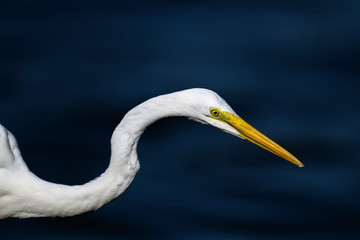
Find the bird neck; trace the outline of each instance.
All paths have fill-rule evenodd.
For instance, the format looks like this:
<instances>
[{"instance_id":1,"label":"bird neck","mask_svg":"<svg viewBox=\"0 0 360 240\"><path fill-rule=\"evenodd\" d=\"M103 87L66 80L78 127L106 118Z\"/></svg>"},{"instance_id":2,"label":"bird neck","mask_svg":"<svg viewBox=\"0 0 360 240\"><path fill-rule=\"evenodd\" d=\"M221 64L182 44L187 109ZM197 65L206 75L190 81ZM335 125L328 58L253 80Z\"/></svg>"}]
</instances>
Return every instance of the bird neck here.
<instances>
[{"instance_id":1,"label":"bird neck","mask_svg":"<svg viewBox=\"0 0 360 240\"><path fill-rule=\"evenodd\" d=\"M176 106L176 97L173 96L169 99L164 95L149 100L139 105L128 112L120 123L116 128L111 139L111 157L109 166L103 174L97 178L83 185L78 185L72 186L50 183L39 178L29 172L27 180L18 182L22 189L26 189L19 198L18 212L13 216L22 217L59 216L71 216L98 209L118 196L125 191L132 181L139 169L139 164L136 151L137 144L140 137L147 126L160 119L165 117L181 115L178 108L174 109L170 106ZM27 201L22 200L27 199Z\"/></svg>"},{"instance_id":2,"label":"bird neck","mask_svg":"<svg viewBox=\"0 0 360 240\"><path fill-rule=\"evenodd\" d=\"M139 139L148 126L160 119L168 117L181 115L178 110L170 106L176 106L176 94L171 94L174 95L170 98L165 95L159 96L148 100L130 110L124 117L113 133L111 140L111 145L112 153L109 167L106 172L108 172L112 175L117 173L121 175L125 174L124 169L128 170L136 173L139 167L139 164L136 150Z\"/></svg>"}]
</instances>

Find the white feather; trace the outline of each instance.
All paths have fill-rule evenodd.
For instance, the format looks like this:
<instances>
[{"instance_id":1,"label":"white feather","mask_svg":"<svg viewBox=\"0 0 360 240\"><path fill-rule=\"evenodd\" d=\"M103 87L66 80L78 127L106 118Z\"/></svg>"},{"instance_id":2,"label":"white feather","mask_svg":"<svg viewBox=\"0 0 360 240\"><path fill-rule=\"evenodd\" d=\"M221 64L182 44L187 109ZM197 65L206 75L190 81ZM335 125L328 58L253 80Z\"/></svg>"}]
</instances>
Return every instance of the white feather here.
<instances>
[{"instance_id":1,"label":"white feather","mask_svg":"<svg viewBox=\"0 0 360 240\"><path fill-rule=\"evenodd\" d=\"M236 115L226 102L214 92L204 89L191 89L153 98L139 105L128 112L115 130L111 139L111 157L109 167L101 176L83 185L69 186L47 182L39 178L29 171L22 158L15 139L13 135L0 124L0 218L17 217L24 218L28 217L61 216L71 216L97 209L117 197L127 189L139 169L139 164L136 151L138 141L145 128L154 122L162 118L176 116L184 116L213 126L227 132L238 136L237 131L227 124L208 117L211 106Z\"/></svg>"}]
</instances>

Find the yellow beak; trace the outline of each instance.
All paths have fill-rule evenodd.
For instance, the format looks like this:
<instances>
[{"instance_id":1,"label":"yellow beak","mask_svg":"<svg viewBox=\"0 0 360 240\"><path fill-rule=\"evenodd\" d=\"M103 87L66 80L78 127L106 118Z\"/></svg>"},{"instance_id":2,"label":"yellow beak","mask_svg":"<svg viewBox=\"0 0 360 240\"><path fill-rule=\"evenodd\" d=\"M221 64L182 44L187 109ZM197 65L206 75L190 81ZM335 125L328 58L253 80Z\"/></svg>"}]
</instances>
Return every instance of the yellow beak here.
<instances>
[{"instance_id":1,"label":"yellow beak","mask_svg":"<svg viewBox=\"0 0 360 240\"><path fill-rule=\"evenodd\" d=\"M284 159L290 162L295 164L300 167L304 167L304 165L295 157L279 145L261 133L241 118L232 114L227 112L223 112L224 118L223 120L233 127L238 131L240 136L249 141L263 148Z\"/></svg>"}]
</instances>

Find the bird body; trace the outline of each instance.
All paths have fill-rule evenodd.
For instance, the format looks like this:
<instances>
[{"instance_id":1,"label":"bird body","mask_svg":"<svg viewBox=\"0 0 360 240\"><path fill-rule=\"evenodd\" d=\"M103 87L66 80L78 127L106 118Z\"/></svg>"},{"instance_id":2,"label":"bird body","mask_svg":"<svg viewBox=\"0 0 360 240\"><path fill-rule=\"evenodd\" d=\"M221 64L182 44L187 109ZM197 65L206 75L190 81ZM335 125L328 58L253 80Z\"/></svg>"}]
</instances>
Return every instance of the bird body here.
<instances>
[{"instance_id":1,"label":"bird body","mask_svg":"<svg viewBox=\"0 0 360 240\"><path fill-rule=\"evenodd\" d=\"M161 118L178 116L187 117L200 122L211 125L236 136L249 140L289 161L301 166L303 165L298 160L285 150L257 131L240 118L222 98L212 91L205 89L191 89L152 98L130 110L124 117L113 133L111 140L111 156L109 165L105 172L95 179L83 185L72 186L52 183L40 179L29 170L22 158L15 137L6 128L0 125L0 219L12 217L24 218L29 217L59 217L71 216L98 209L121 194L128 188L140 167L137 155L137 144L141 135L148 126Z\"/></svg>"}]
</instances>

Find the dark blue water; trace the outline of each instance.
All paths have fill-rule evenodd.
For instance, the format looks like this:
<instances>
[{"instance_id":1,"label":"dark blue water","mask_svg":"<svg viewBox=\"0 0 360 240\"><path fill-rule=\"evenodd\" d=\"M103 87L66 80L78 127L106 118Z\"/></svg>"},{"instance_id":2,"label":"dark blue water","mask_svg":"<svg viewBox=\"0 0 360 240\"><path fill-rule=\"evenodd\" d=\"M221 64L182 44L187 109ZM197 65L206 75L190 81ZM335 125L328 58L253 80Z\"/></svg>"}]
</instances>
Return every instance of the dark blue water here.
<instances>
[{"instance_id":1,"label":"dark blue water","mask_svg":"<svg viewBox=\"0 0 360 240\"><path fill-rule=\"evenodd\" d=\"M107 166L110 153L109 139L114 128L128 110L146 99L161 94L193 87L209 88L219 93L241 117L283 146L300 159L307 167L299 168L249 143L209 127L183 119L169 119L158 122L146 131L139 144L141 170L128 190L116 200L95 212L69 218L11 219L0 221L1 239L260 239L360 239L359 221L360 217L359 101L360 1L239 1L232 3L209 1L186 2L182 1L61 1L2 1L0 8L0 122L14 133L18 140L24 158L31 170L40 177L49 181L68 184L82 184L101 174Z\"/></svg>"}]
</instances>

